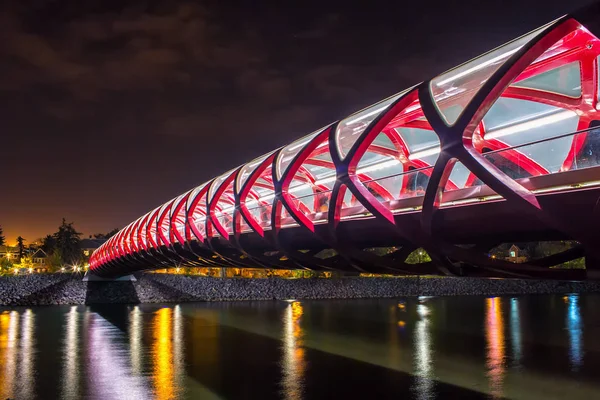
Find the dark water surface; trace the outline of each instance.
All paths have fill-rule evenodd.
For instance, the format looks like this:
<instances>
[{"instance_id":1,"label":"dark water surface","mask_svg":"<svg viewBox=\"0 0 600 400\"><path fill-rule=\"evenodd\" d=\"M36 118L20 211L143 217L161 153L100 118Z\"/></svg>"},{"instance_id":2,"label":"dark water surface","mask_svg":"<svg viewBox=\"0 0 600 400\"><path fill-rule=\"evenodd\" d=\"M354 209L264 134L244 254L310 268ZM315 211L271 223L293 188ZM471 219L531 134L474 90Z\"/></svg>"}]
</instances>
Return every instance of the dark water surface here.
<instances>
[{"instance_id":1,"label":"dark water surface","mask_svg":"<svg viewBox=\"0 0 600 400\"><path fill-rule=\"evenodd\" d=\"M600 295L539 295L514 297L426 297L394 300L310 301L226 303L192 303L176 305L157 305L61 306L0 309L0 398L183 399L332 399L336 398L455 399L503 398L510 399L600 399Z\"/></svg>"}]
</instances>

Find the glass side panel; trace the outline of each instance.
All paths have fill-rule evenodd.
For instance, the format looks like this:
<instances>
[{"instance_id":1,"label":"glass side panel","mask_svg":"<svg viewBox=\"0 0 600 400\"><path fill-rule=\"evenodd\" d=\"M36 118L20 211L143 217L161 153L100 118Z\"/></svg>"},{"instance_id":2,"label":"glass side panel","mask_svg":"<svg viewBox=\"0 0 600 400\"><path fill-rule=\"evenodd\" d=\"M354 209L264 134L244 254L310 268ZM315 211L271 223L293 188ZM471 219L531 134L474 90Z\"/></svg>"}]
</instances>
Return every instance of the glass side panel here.
<instances>
[{"instance_id":1,"label":"glass side panel","mask_svg":"<svg viewBox=\"0 0 600 400\"><path fill-rule=\"evenodd\" d=\"M130 252L131 251L130 249L131 239L129 234L131 229L131 225L133 224L128 224L124 229L123 243L124 243L126 252Z\"/></svg>"},{"instance_id":2,"label":"glass side panel","mask_svg":"<svg viewBox=\"0 0 600 400\"><path fill-rule=\"evenodd\" d=\"M185 238L185 229L186 217L185 213L186 211L185 206L182 206L177 213L173 214L171 218L171 223L181 238ZM181 203L181 199L177 201Z\"/></svg>"},{"instance_id":3,"label":"glass side panel","mask_svg":"<svg viewBox=\"0 0 600 400\"><path fill-rule=\"evenodd\" d=\"M400 174L405 170L403 164L393 157L387 156L383 156L375 154L375 157L369 157L369 155L374 153L367 152L360 162L356 171L359 179L362 181L378 180L378 179ZM401 181L392 179L383 181L382 187L379 188L382 193L389 193L390 196L394 196L395 193L400 193L401 187Z\"/></svg>"},{"instance_id":4,"label":"glass side panel","mask_svg":"<svg viewBox=\"0 0 600 400\"><path fill-rule=\"evenodd\" d=\"M249 212L248 217L253 220L263 228L263 230L270 229L271 225L270 219L273 201L275 197L274 188L272 181L272 167L270 164L253 183L249 190L247 197L240 199L241 203L245 204ZM251 228L248 224L248 229L251 230Z\"/></svg>"},{"instance_id":5,"label":"glass side panel","mask_svg":"<svg viewBox=\"0 0 600 400\"><path fill-rule=\"evenodd\" d=\"M243 217L240 220L240 232L243 233L247 233L252 232L252 230L250 226Z\"/></svg>"},{"instance_id":6,"label":"glass side panel","mask_svg":"<svg viewBox=\"0 0 600 400\"><path fill-rule=\"evenodd\" d=\"M197 203L196 207L191 212L191 209L188 209L188 218L190 225L191 223L201 236L200 240L203 240L206 236L206 220L207 204L206 200L207 196L205 192L200 198ZM188 204L190 203L193 193L188 200ZM193 234L196 235L195 231Z\"/></svg>"},{"instance_id":7,"label":"glass side panel","mask_svg":"<svg viewBox=\"0 0 600 400\"><path fill-rule=\"evenodd\" d=\"M142 216L142 221L139 228L138 237L139 247L143 248L147 248L148 245L147 240L147 228L148 214L143 217Z\"/></svg>"},{"instance_id":8,"label":"glass side panel","mask_svg":"<svg viewBox=\"0 0 600 400\"><path fill-rule=\"evenodd\" d=\"M521 48L540 33L547 26L544 26L517 39L463 64L432 79L430 83L431 96L440 114L449 126L455 123L464 109L486 81L514 54L518 52Z\"/></svg>"},{"instance_id":9,"label":"glass side panel","mask_svg":"<svg viewBox=\"0 0 600 400\"><path fill-rule=\"evenodd\" d=\"M214 214L217 219L219 223L225 230L229 235L233 235L233 213L235 206L235 202L233 190L233 181L231 181L219 197L215 206L215 212ZM213 230L213 236L215 236L219 233L215 230Z\"/></svg>"},{"instance_id":10,"label":"glass side panel","mask_svg":"<svg viewBox=\"0 0 600 400\"><path fill-rule=\"evenodd\" d=\"M294 205L315 224L326 223L327 221L327 215L329 207L329 203L331 198L331 189L326 191L317 191L309 195L296 198L294 198Z\"/></svg>"},{"instance_id":11,"label":"glass side panel","mask_svg":"<svg viewBox=\"0 0 600 400\"><path fill-rule=\"evenodd\" d=\"M149 246L154 247L157 242L158 244L157 235L157 228L158 208L154 210L153 210L150 215L149 221L147 224L147 231L146 229L148 239L147 244Z\"/></svg>"},{"instance_id":12,"label":"glass side panel","mask_svg":"<svg viewBox=\"0 0 600 400\"><path fill-rule=\"evenodd\" d=\"M130 247L135 251L139 250L138 249L138 236L139 226L140 220L139 219L134 222L132 229L130 233Z\"/></svg>"},{"instance_id":13,"label":"glass side panel","mask_svg":"<svg viewBox=\"0 0 600 400\"><path fill-rule=\"evenodd\" d=\"M208 199L209 203L211 202L213 198L215 193L224 181L233 173L234 173L235 169L233 169L220 176L216 178L215 179L211 185L208 192Z\"/></svg>"},{"instance_id":14,"label":"glass side panel","mask_svg":"<svg viewBox=\"0 0 600 400\"><path fill-rule=\"evenodd\" d=\"M236 190L239 192L243 186L254 170L262 164L265 160L267 158L273 153L271 152L264 155L254 160L249 163L244 165L240 170L237 177L236 182Z\"/></svg>"},{"instance_id":15,"label":"glass side panel","mask_svg":"<svg viewBox=\"0 0 600 400\"><path fill-rule=\"evenodd\" d=\"M206 185L208 183L203 183L203 184L193 189L191 193L186 202L186 205L185 207L188 212L194 200L200 192Z\"/></svg>"},{"instance_id":16,"label":"glass side panel","mask_svg":"<svg viewBox=\"0 0 600 400\"><path fill-rule=\"evenodd\" d=\"M369 125L374 120L383 112L395 101L408 91L405 91L366 108L346 118L339 123L337 127L335 137L339 155L341 159L344 159L356 141Z\"/></svg>"},{"instance_id":17,"label":"glass side panel","mask_svg":"<svg viewBox=\"0 0 600 400\"><path fill-rule=\"evenodd\" d=\"M250 218L254 219L263 230L271 230L271 217L272 207L270 203L263 203L261 204L247 210L249 211ZM248 230L251 230L250 226L248 226Z\"/></svg>"},{"instance_id":18,"label":"glass side panel","mask_svg":"<svg viewBox=\"0 0 600 400\"><path fill-rule=\"evenodd\" d=\"M314 205L308 205L298 199L303 198L307 201L312 196L313 200L324 198L319 193L330 191L334 186L336 179L336 171L330 154L328 141L324 141L322 145L318 146L303 160L301 165L295 173L289 187L288 192L293 201L292 207L299 207L298 211L307 215L314 213Z\"/></svg>"},{"instance_id":19,"label":"glass side panel","mask_svg":"<svg viewBox=\"0 0 600 400\"><path fill-rule=\"evenodd\" d=\"M276 174L278 179L282 179L281 178L293 160L300 151L313 139L326 128L322 128L306 136L299 139L284 147L279 154L277 159L276 166Z\"/></svg>"},{"instance_id":20,"label":"glass side panel","mask_svg":"<svg viewBox=\"0 0 600 400\"><path fill-rule=\"evenodd\" d=\"M177 207L181 202L185 196L190 192L188 191L181 195L176 198L173 202L170 209L169 214L172 218Z\"/></svg>"},{"instance_id":21,"label":"glass side panel","mask_svg":"<svg viewBox=\"0 0 600 400\"><path fill-rule=\"evenodd\" d=\"M290 214L285 207L282 206L281 213L281 227L283 228L298 227L299 225L293 218Z\"/></svg>"},{"instance_id":22,"label":"glass side panel","mask_svg":"<svg viewBox=\"0 0 600 400\"><path fill-rule=\"evenodd\" d=\"M169 212L168 208L170 209L171 205L174 200L164 204L160 209L158 216L158 221L160 221L160 225L159 228L161 233L166 240L168 245L170 241L169 236ZM162 238L158 243L163 244ZM166 215L162 216L166 211Z\"/></svg>"},{"instance_id":23,"label":"glass side panel","mask_svg":"<svg viewBox=\"0 0 600 400\"><path fill-rule=\"evenodd\" d=\"M503 172L513 179L516 180L549 174L562 172L566 170L575 170L600 166L600 130L590 130L592 131L579 133L562 137L551 138L541 142L527 144L512 148L485 153L484 158L496 166ZM538 154L545 152L555 155L546 173L531 165L533 154ZM584 145L579 149L570 148L565 154L562 150L566 139L571 144L575 139L583 141ZM467 170L462 164L457 162L452 170ZM480 180L476 178L471 186L479 186L485 184ZM449 191L453 190L448 184L444 190ZM458 189L463 188L457 184ZM576 184L581 182L572 182Z\"/></svg>"},{"instance_id":24,"label":"glass side panel","mask_svg":"<svg viewBox=\"0 0 600 400\"><path fill-rule=\"evenodd\" d=\"M408 171L368 181L362 183L376 199L392 212L403 211L402 207L408 206L398 201L414 198L421 199L425 194L430 174L434 167L428 167L421 169ZM346 196L342 211L341 220L370 216L368 210L355 199L346 203ZM412 202L408 208L413 209L421 204L423 200L417 200L417 202ZM389 190L382 190L383 189L394 188L393 192Z\"/></svg>"},{"instance_id":25,"label":"glass side panel","mask_svg":"<svg viewBox=\"0 0 600 400\"><path fill-rule=\"evenodd\" d=\"M521 87L556 93L576 98L581 97L581 71L579 62L574 62L528 78L512 84L512 86Z\"/></svg>"},{"instance_id":26,"label":"glass side panel","mask_svg":"<svg viewBox=\"0 0 600 400\"><path fill-rule=\"evenodd\" d=\"M461 162L457 162L454 166L449 177L449 181L459 188L464 188L466 185L471 173Z\"/></svg>"},{"instance_id":27,"label":"glass side panel","mask_svg":"<svg viewBox=\"0 0 600 400\"><path fill-rule=\"evenodd\" d=\"M600 57L599 55L596 59L596 76L599 77L597 80L597 99L598 103L596 104L596 108L599 109L600 108Z\"/></svg>"},{"instance_id":28,"label":"glass side panel","mask_svg":"<svg viewBox=\"0 0 600 400\"><path fill-rule=\"evenodd\" d=\"M507 98L499 98L483 119L484 125L487 129L484 135L485 140L495 140L512 147L557 136L563 134L576 131L579 123L579 117L575 112L561 108L531 101ZM566 137L552 142L551 149L547 144L541 143L532 149L527 155L535 162L552 172L556 172L560 165L557 161L564 160L571 147L572 138Z\"/></svg>"}]
</instances>

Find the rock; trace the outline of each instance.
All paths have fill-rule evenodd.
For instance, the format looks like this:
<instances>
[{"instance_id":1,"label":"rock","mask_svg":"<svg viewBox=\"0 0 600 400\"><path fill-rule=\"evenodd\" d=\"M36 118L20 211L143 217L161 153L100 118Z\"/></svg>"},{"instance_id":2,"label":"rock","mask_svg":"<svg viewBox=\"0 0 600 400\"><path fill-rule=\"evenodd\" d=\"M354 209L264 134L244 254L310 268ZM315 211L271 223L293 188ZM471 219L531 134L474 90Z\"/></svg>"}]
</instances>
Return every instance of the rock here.
<instances>
[{"instance_id":1,"label":"rock","mask_svg":"<svg viewBox=\"0 0 600 400\"><path fill-rule=\"evenodd\" d=\"M0 305L24 305L127 303L157 303L199 301L220 301L312 299L378 298L428 295L511 295L516 294L594 292L600 291L600 282L592 281L575 282L534 280L427 277L364 278L354 277L331 279L292 279L270 278L264 279L218 278L179 275L153 274L142 275L136 282L82 282L81 276L64 274L34 274L30 275L0 277Z\"/></svg>"}]
</instances>

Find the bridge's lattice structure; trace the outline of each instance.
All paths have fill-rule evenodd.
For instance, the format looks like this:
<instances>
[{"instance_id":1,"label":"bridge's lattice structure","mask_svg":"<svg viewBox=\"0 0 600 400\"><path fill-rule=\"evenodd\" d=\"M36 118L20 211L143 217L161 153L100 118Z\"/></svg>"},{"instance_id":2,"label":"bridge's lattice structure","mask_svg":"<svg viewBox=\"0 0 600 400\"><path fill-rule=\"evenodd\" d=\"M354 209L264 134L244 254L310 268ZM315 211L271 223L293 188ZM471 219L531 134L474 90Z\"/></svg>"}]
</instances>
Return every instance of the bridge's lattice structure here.
<instances>
[{"instance_id":1,"label":"bridge's lattice structure","mask_svg":"<svg viewBox=\"0 0 600 400\"><path fill-rule=\"evenodd\" d=\"M596 36L600 7L594 6L574 15L567 15L464 64L322 128L290 144L225 173L178 196L133 221L102 245L89 259L92 273L108 276L173 265L234 267L293 268L408 274L450 274L492 276L590 277L600 257L597 235L600 189L599 88L600 42ZM525 240L555 240L574 239L580 244L565 252L519 264L493 258L488 251L502 242ZM587 271L554 269L551 265L585 256ZM407 262L407 257L417 249L425 249L433 260L416 264Z\"/></svg>"}]
</instances>

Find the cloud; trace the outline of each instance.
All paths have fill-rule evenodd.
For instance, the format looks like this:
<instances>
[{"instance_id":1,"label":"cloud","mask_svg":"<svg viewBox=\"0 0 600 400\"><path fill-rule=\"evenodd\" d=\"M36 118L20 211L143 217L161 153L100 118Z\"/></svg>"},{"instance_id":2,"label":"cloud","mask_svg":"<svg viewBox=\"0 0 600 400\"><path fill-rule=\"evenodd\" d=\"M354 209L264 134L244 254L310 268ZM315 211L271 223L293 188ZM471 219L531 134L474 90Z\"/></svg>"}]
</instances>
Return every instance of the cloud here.
<instances>
[{"instance_id":1,"label":"cloud","mask_svg":"<svg viewBox=\"0 0 600 400\"><path fill-rule=\"evenodd\" d=\"M149 134L191 138L206 134L233 138L243 131L260 138L268 132L283 134L282 142L307 132L353 109L347 106L365 106L365 92L370 86L378 90L390 83L381 77L381 68L349 64L339 60L338 53L346 58L345 50L322 58L300 59L296 65L292 45L297 44L299 52L306 51L305 45L324 46L323 39L339 30L340 20L338 14L327 14L297 31L283 53L273 45L267 31L258 26L242 23L233 33L228 24L199 4L159 2L160 6L151 8L141 3L134 7L98 12L74 12L66 23L50 25L46 32L33 26L30 8L5 13L1 32L0 57L9 61L0 66L0 89L17 92L27 107L38 109L47 117L65 123L83 123L108 136Z\"/></svg>"}]
</instances>

